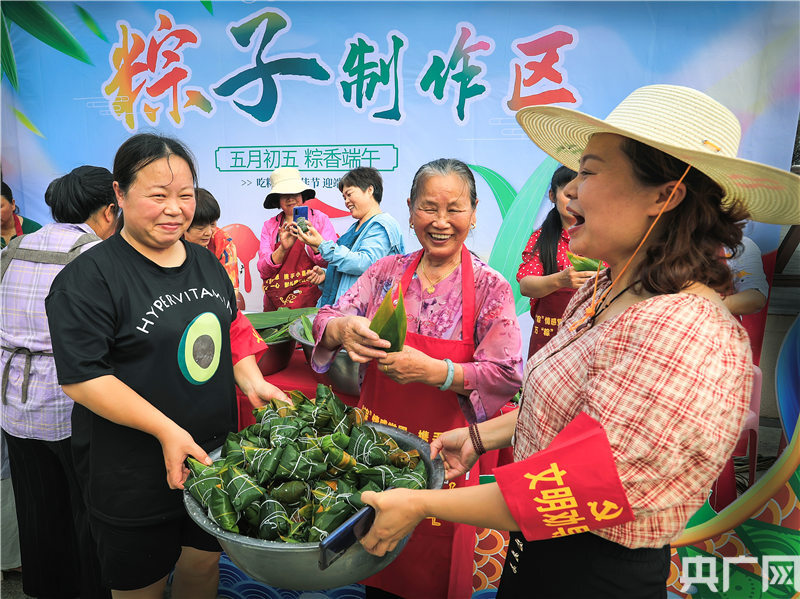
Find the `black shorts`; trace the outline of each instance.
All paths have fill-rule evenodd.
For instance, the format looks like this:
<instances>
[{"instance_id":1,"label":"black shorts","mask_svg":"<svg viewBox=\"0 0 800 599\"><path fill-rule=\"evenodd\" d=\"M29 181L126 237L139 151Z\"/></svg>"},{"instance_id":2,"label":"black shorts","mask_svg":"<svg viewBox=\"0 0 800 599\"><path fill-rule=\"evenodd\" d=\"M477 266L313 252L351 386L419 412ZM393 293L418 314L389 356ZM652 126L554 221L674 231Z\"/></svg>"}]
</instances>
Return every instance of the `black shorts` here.
<instances>
[{"instance_id":1,"label":"black shorts","mask_svg":"<svg viewBox=\"0 0 800 599\"><path fill-rule=\"evenodd\" d=\"M174 567L179 557L183 546L191 547L202 551L218 552L222 550L216 538L203 530L185 513L182 517L154 525L142 526L119 526L91 517L90 522L92 531L97 544L103 585L111 589L120 591L140 589L156 582L168 575Z\"/></svg>"},{"instance_id":2,"label":"black shorts","mask_svg":"<svg viewBox=\"0 0 800 599\"><path fill-rule=\"evenodd\" d=\"M527 542L519 532L511 532L505 564L497 594L497 599L515 599L534 596L539 599L667 599L666 582L670 569L670 547L630 549L588 532L547 540Z\"/></svg>"}]
</instances>

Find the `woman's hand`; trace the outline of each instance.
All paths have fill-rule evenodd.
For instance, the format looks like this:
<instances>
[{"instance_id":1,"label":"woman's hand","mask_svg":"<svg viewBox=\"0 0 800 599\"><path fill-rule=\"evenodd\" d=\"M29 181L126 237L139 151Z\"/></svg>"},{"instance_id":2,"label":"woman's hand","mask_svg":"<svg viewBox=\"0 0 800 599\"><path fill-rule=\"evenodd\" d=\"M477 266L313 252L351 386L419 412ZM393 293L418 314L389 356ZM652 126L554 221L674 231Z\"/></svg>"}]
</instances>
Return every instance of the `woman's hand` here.
<instances>
[{"instance_id":1,"label":"woman's hand","mask_svg":"<svg viewBox=\"0 0 800 599\"><path fill-rule=\"evenodd\" d=\"M362 493L361 498L363 502L374 507L376 511L376 515L373 525L367 533L360 541L362 545L367 552L377 556L382 556L393 550L402 539L413 530L425 516L420 499L421 491L398 488L379 493L368 491Z\"/></svg>"},{"instance_id":2,"label":"woman's hand","mask_svg":"<svg viewBox=\"0 0 800 599\"><path fill-rule=\"evenodd\" d=\"M431 442L431 460L440 454L444 464L446 481L452 480L470 471L479 458L470 438L468 428L464 427L448 431L440 435Z\"/></svg>"},{"instance_id":3,"label":"woman's hand","mask_svg":"<svg viewBox=\"0 0 800 599\"><path fill-rule=\"evenodd\" d=\"M309 222L307 231L303 232L295 222L290 224L292 234L306 244L311 247L316 251L320 244L325 240L322 236Z\"/></svg>"},{"instance_id":4,"label":"woman's hand","mask_svg":"<svg viewBox=\"0 0 800 599\"><path fill-rule=\"evenodd\" d=\"M433 358L415 348L405 345L401 351L389 353L385 357L378 360L379 368L388 376L400 384L405 384L413 382L421 382L438 387L443 382L434 380L435 364L440 361Z\"/></svg>"},{"instance_id":5,"label":"woman's hand","mask_svg":"<svg viewBox=\"0 0 800 599\"><path fill-rule=\"evenodd\" d=\"M291 249L295 242L296 238L293 234L291 229L292 223L284 223L281 227L279 231L279 242L282 249L287 252Z\"/></svg>"},{"instance_id":6,"label":"woman's hand","mask_svg":"<svg viewBox=\"0 0 800 599\"><path fill-rule=\"evenodd\" d=\"M167 483L171 489L184 489L183 484L186 480L190 472L185 463L186 457L191 456L207 466L213 463L211 459L201 447L197 445L189 433L173 422L163 433L156 436L161 444L167 475Z\"/></svg>"},{"instance_id":7,"label":"woman's hand","mask_svg":"<svg viewBox=\"0 0 800 599\"><path fill-rule=\"evenodd\" d=\"M358 363L365 363L373 359L385 358L387 354L385 350L389 348L391 344L388 340L381 339L378 334L369 328L370 320L364 317L352 315L333 319L327 324L326 334L333 324L336 332L333 337L337 345L342 345L352 360Z\"/></svg>"},{"instance_id":8,"label":"woman's hand","mask_svg":"<svg viewBox=\"0 0 800 599\"><path fill-rule=\"evenodd\" d=\"M567 288L578 289L589 279L593 277L596 273L593 271L577 271L572 265L568 268L559 272L559 278L558 278L561 288Z\"/></svg>"},{"instance_id":9,"label":"woman's hand","mask_svg":"<svg viewBox=\"0 0 800 599\"><path fill-rule=\"evenodd\" d=\"M254 408L258 408L268 403L272 398L293 404L292 399L277 387L262 378L254 381L252 386L246 393L249 401Z\"/></svg>"},{"instance_id":10,"label":"woman's hand","mask_svg":"<svg viewBox=\"0 0 800 599\"><path fill-rule=\"evenodd\" d=\"M326 272L323 268L318 265L316 265L312 268L312 272L306 278L308 282L314 285L321 285L325 280L326 276Z\"/></svg>"}]
</instances>

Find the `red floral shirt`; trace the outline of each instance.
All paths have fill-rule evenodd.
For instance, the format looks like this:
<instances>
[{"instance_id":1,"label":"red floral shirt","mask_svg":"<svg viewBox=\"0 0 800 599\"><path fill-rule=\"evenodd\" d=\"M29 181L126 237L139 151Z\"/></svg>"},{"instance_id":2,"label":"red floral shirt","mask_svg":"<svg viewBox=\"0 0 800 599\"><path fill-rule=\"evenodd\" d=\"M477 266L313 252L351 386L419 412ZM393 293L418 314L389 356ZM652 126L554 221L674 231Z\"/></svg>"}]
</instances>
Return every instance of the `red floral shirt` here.
<instances>
[{"instance_id":1,"label":"red floral shirt","mask_svg":"<svg viewBox=\"0 0 800 599\"><path fill-rule=\"evenodd\" d=\"M538 248L534 252L534 248L542 229L538 229L531 236L522 254L522 262L519 267L516 277L517 282L528 276L544 276L544 269L540 258ZM559 271L567 269L572 265L567 256L567 252L569 248L570 237L566 229L562 228L562 232L558 244L556 261ZM538 302L540 298L530 298L531 311L533 310Z\"/></svg>"}]
</instances>

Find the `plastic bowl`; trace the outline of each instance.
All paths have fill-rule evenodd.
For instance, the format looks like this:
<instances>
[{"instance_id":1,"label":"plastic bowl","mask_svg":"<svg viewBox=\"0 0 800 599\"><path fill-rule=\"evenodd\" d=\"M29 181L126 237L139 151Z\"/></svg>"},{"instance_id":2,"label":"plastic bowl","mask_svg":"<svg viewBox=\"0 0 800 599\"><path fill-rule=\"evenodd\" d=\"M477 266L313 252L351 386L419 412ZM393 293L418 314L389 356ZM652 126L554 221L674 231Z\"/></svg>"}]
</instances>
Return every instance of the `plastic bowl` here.
<instances>
[{"instance_id":1,"label":"plastic bowl","mask_svg":"<svg viewBox=\"0 0 800 599\"><path fill-rule=\"evenodd\" d=\"M366 552L359 543L355 543L339 558L325 570L320 570L318 564L320 551L318 543L286 543L261 540L225 531L207 517L206 512L188 491L184 491L183 498L186 509L190 516L203 530L216 537L232 562L251 578L279 588L307 591L336 588L360 581L380 571L392 562L407 542L408 536L391 552L382 557L376 557ZM402 430L384 425L369 423L370 426L393 437L403 450L417 449L428 468L428 489L440 489L444 481L444 468L440 458L430 459L430 446L417 436ZM210 453L211 459L219 459L220 448Z\"/></svg>"},{"instance_id":2,"label":"plastic bowl","mask_svg":"<svg viewBox=\"0 0 800 599\"><path fill-rule=\"evenodd\" d=\"M262 374L266 376L276 373L286 368L290 361L297 344L296 340L292 338L287 340L273 343L267 343L268 348L259 361L258 366Z\"/></svg>"},{"instance_id":3,"label":"plastic bowl","mask_svg":"<svg viewBox=\"0 0 800 599\"><path fill-rule=\"evenodd\" d=\"M358 396L360 392L360 364L352 361L346 351L342 349L338 353L326 374L334 391L349 395ZM302 347L306 360L310 363L314 343L306 340L302 333L302 323L299 319L290 324L289 333Z\"/></svg>"}]
</instances>

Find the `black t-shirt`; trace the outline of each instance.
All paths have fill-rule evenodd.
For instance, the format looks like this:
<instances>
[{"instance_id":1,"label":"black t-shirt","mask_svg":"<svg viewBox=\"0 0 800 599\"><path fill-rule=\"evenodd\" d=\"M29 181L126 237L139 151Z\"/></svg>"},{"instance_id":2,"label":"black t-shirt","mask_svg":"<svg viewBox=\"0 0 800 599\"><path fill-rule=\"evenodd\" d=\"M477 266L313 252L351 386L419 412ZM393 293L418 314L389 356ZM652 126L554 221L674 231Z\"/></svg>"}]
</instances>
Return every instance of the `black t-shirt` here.
<instances>
[{"instance_id":1,"label":"black t-shirt","mask_svg":"<svg viewBox=\"0 0 800 599\"><path fill-rule=\"evenodd\" d=\"M181 267L162 268L142 255L117 234L86 252L66 266L54 280L46 304L59 383L63 385L82 382L109 374L117 377L192 435L193 439L207 451L219 446L227 433L235 429L237 415L230 342L230 326L236 314L235 294L227 273L211 252L199 245L184 242L187 256ZM113 524L151 524L173 517L183 512L181 491L169 490L161 445L154 436L108 421L76 403L72 414L72 442L76 465L92 514Z\"/></svg>"}]
</instances>

